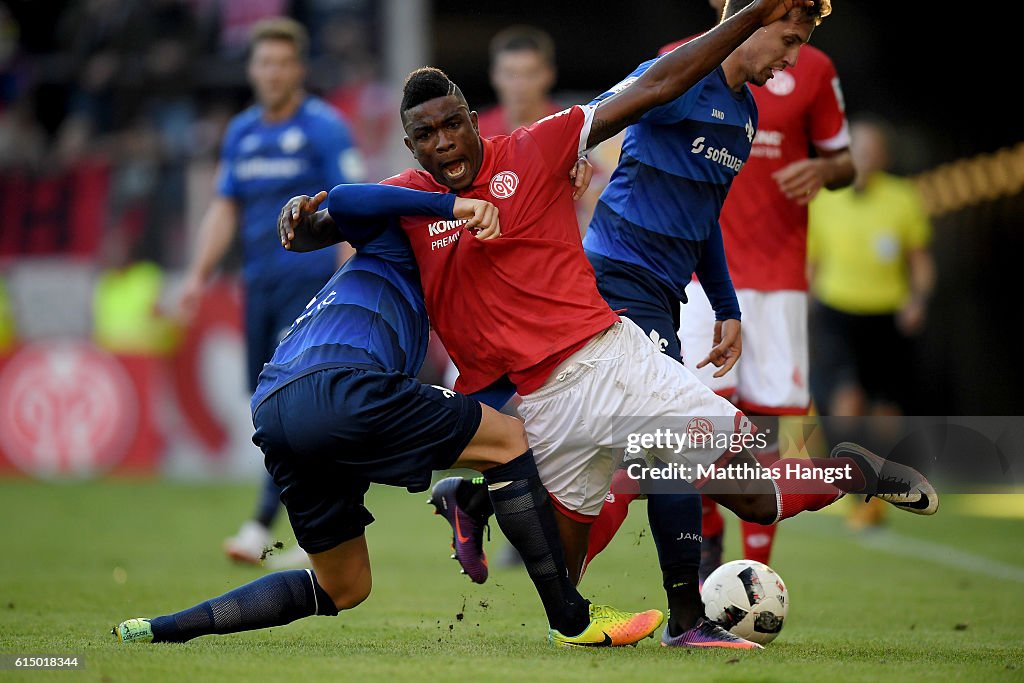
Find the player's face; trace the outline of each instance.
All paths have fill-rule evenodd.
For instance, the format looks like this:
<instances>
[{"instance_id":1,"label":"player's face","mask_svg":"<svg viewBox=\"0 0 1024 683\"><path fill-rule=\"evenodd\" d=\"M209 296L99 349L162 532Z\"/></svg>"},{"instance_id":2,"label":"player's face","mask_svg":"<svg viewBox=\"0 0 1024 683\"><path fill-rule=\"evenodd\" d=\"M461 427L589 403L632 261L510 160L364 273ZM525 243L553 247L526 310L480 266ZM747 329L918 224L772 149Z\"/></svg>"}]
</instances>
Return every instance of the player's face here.
<instances>
[{"instance_id":1,"label":"player's face","mask_svg":"<svg viewBox=\"0 0 1024 683\"><path fill-rule=\"evenodd\" d=\"M466 104L453 95L431 99L406 111L404 117L405 143L422 167L433 176L436 181L454 191L459 191L470 186L481 167L483 152L482 144L478 131L476 112L470 112Z\"/></svg>"},{"instance_id":2,"label":"player's face","mask_svg":"<svg viewBox=\"0 0 1024 683\"><path fill-rule=\"evenodd\" d=\"M498 53L491 71L491 82L502 105L515 109L525 109L538 107L545 99L554 83L554 71L539 53L532 50L513 50Z\"/></svg>"},{"instance_id":3,"label":"player's face","mask_svg":"<svg viewBox=\"0 0 1024 683\"><path fill-rule=\"evenodd\" d=\"M866 122L857 122L851 128L851 141L850 150L853 162L859 175L866 177L877 171L885 170L888 164L887 146L885 137L882 131L874 125Z\"/></svg>"},{"instance_id":4,"label":"player's face","mask_svg":"<svg viewBox=\"0 0 1024 683\"><path fill-rule=\"evenodd\" d=\"M797 20L793 14L777 21L756 32L745 44L747 50L748 81L756 85L762 86L778 72L796 65L800 47L808 41L815 26L814 21L801 15Z\"/></svg>"},{"instance_id":5,"label":"player's face","mask_svg":"<svg viewBox=\"0 0 1024 683\"><path fill-rule=\"evenodd\" d=\"M301 89L305 74L304 66L295 46L287 40L262 40L254 46L250 59L248 69L249 80L255 92L257 100L267 109L274 110L285 106Z\"/></svg>"}]
</instances>

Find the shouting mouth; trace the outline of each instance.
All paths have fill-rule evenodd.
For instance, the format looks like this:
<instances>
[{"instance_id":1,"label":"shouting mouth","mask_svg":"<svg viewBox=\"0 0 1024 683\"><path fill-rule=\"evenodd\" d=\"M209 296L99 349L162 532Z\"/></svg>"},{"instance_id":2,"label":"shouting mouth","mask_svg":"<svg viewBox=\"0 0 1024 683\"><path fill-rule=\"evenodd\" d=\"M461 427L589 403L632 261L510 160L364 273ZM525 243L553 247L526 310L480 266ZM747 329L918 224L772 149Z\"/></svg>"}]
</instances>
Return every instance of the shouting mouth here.
<instances>
[{"instance_id":1,"label":"shouting mouth","mask_svg":"<svg viewBox=\"0 0 1024 683\"><path fill-rule=\"evenodd\" d=\"M446 180L451 181L457 181L463 178L466 174L468 170L468 165L465 159L459 159L441 164L441 171Z\"/></svg>"}]
</instances>

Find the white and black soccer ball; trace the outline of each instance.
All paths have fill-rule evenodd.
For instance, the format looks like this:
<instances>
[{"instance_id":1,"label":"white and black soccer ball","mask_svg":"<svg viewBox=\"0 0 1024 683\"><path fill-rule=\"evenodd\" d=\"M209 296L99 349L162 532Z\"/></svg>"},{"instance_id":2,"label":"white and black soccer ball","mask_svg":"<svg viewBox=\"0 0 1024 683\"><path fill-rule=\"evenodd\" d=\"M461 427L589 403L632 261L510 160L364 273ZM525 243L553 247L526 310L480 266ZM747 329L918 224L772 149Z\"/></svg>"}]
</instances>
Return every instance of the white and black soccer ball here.
<instances>
[{"instance_id":1,"label":"white and black soccer ball","mask_svg":"<svg viewBox=\"0 0 1024 683\"><path fill-rule=\"evenodd\" d=\"M773 641L782 629L789 606L789 596L785 585L779 575L767 565L753 560L735 560L722 565L713 572L704 583L702 593L706 616L734 634L751 641L764 645Z\"/></svg>"}]
</instances>

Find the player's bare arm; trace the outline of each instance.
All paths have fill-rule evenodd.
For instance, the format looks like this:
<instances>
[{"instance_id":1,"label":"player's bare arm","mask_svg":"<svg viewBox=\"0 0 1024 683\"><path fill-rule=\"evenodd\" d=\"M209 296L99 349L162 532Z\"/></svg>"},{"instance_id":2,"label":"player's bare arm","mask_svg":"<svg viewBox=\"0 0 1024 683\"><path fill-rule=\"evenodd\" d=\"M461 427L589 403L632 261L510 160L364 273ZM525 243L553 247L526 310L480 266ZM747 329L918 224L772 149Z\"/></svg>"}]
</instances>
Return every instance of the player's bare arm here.
<instances>
[{"instance_id":1,"label":"player's bare arm","mask_svg":"<svg viewBox=\"0 0 1024 683\"><path fill-rule=\"evenodd\" d=\"M817 158L800 160L786 166L773 174L780 191L789 199L803 205L808 204L822 188L833 190L848 186L853 182L855 171L848 148L831 153L821 153Z\"/></svg>"},{"instance_id":2,"label":"player's bare arm","mask_svg":"<svg viewBox=\"0 0 1024 683\"><path fill-rule=\"evenodd\" d=\"M186 320L191 318L196 312L205 287L217 265L227 252L236 233L239 216L239 208L235 200L225 197L217 197L211 203L204 215L198 231L199 243L190 263L178 302L178 314Z\"/></svg>"},{"instance_id":3,"label":"player's bare arm","mask_svg":"<svg viewBox=\"0 0 1024 683\"><path fill-rule=\"evenodd\" d=\"M813 6L816 0L757 0L700 37L680 46L656 62L635 81L613 96L603 101L597 106L587 143L588 148L603 142L639 119L647 111L676 99L712 71L735 49L758 29L780 19L793 9Z\"/></svg>"}]
</instances>

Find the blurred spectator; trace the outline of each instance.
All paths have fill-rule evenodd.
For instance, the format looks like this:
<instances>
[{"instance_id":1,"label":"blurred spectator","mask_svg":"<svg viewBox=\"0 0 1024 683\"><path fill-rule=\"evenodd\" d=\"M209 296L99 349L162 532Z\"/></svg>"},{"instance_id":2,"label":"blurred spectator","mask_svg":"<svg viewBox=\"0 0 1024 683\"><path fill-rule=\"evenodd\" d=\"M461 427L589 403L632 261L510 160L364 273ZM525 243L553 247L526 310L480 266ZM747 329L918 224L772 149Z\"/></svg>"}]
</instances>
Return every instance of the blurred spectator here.
<instances>
[{"instance_id":1,"label":"blurred spectator","mask_svg":"<svg viewBox=\"0 0 1024 683\"><path fill-rule=\"evenodd\" d=\"M555 47L553 40L546 32L532 26L518 25L506 28L493 37L490 44L490 81L498 99L497 105L480 112L478 123L481 135L487 137L510 134L516 128L529 125L560 110L559 106L548 96L556 81Z\"/></svg>"},{"instance_id":2,"label":"blurred spectator","mask_svg":"<svg viewBox=\"0 0 1024 683\"><path fill-rule=\"evenodd\" d=\"M490 137L509 134L517 128L531 124L562 109L549 95L555 84L557 75L555 44L550 35L541 29L527 25L513 25L502 30L493 37L489 45L490 63L490 81L498 100L497 104L479 113L478 124L481 136ZM607 182L609 172L614 166L614 157L611 164L596 165L590 188L577 203L577 219L582 232L588 224L601 191ZM614 147L613 141L606 141L605 146Z\"/></svg>"},{"instance_id":3,"label":"blurred spectator","mask_svg":"<svg viewBox=\"0 0 1024 683\"><path fill-rule=\"evenodd\" d=\"M851 151L857 173L853 187L834 192L822 192L810 206L808 241L809 280L815 301L811 318L812 360L811 382L814 401L825 415L901 415L910 380L911 338L922 330L935 277L933 261L928 249L932 229L915 186L909 181L887 173L891 132L883 121L863 119L851 125Z\"/></svg>"}]
</instances>

